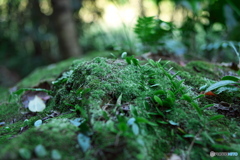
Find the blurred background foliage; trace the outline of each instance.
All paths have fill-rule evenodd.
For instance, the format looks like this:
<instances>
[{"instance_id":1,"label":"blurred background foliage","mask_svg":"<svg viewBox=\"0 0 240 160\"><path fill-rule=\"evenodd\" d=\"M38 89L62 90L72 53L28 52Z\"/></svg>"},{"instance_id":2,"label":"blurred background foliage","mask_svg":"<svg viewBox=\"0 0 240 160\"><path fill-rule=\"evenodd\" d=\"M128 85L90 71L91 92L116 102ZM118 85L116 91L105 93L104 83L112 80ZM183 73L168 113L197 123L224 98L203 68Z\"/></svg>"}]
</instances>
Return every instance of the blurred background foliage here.
<instances>
[{"instance_id":1,"label":"blurred background foliage","mask_svg":"<svg viewBox=\"0 0 240 160\"><path fill-rule=\"evenodd\" d=\"M187 59L200 59L215 62L236 62L237 58L233 50L229 45L231 41L239 50L240 46L240 1L234 0L60 0L0 0L0 85L9 86L28 74L37 67L60 61L72 57L82 57L86 55L101 56L113 54L117 56L124 52L128 52L129 54L140 55L147 52L151 52L154 54L183 56Z\"/></svg>"}]
</instances>

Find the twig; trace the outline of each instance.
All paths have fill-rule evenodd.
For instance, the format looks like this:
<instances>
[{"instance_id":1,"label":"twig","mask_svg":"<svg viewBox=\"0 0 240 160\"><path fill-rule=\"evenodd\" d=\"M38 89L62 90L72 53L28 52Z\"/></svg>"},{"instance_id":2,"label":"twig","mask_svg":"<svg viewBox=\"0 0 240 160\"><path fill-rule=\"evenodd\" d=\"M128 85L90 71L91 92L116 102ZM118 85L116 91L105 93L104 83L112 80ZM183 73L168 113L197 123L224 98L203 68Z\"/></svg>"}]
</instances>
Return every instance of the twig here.
<instances>
[{"instance_id":1,"label":"twig","mask_svg":"<svg viewBox=\"0 0 240 160\"><path fill-rule=\"evenodd\" d=\"M197 134L196 134L189 147L187 151L187 160L190 160L190 151L191 151L196 139L196 137L198 137L202 131L202 130L201 128Z\"/></svg>"}]
</instances>

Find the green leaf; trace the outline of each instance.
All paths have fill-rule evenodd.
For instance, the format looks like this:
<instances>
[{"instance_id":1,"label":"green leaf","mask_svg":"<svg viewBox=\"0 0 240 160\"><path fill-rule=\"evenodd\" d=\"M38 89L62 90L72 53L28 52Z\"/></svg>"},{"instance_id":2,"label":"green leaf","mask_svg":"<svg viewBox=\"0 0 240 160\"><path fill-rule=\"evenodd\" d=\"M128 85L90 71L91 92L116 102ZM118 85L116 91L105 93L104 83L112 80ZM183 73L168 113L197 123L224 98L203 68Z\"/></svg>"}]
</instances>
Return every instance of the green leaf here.
<instances>
[{"instance_id":1,"label":"green leaf","mask_svg":"<svg viewBox=\"0 0 240 160\"><path fill-rule=\"evenodd\" d=\"M172 81L170 81L175 89L177 89L177 87L178 87L176 82Z\"/></svg>"},{"instance_id":2,"label":"green leaf","mask_svg":"<svg viewBox=\"0 0 240 160\"><path fill-rule=\"evenodd\" d=\"M172 77L173 78L175 78L180 72L181 71L177 71Z\"/></svg>"},{"instance_id":3,"label":"green leaf","mask_svg":"<svg viewBox=\"0 0 240 160\"><path fill-rule=\"evenodd\" d=\"M102 116L107 120L109 120L109 117L106 111L102 111Z\"/></svg>"},{"instance_id":4,"label":"green leaf","mask_svg":"<svg viewBox=\"0 0 240 160\"><path fill-rule=\"evenodd\" d=\"M154 100L161 106L163 106L163 102L162 101L159 97L154 95Z\"/></svg>"},{"instance_id":5,"label":"green leaf","mask_svg":"<svg viewBox=\"0 0 240 160\"><path fill-rule=\"evenodd\" d=\"M220 131L216 132L212 132L209 134L213 136L216 135L230 135L232 134L228 131Z\"/></svg>"},{"instance_id":6,"label":"green leaf","mask_svg":"<svg viewBox=\"0 0 240 160\"><path fill-rule=\"evenodd\" d=\"M228 80L235 81L236 82L240 80L240 77L230 76L224 76L224 78L223 76L221 80Z\"/></svg>"},{"instance_id":7,"label":"green leaf","mask_svg":"<svg viewBox=\"0 0 240 160\"><path fill-rule=\"evenodd\" d=\"M125 59L128 64L132 64L131 63L132 58L130 57L126 57Z\"/></svg>"},{"instance_id":8,"label":"green leaf","mask_svg":"<svg viewBox=\"0 0 240 160\"><path fill-rule=\"evenodd\" d=\"M171 62L169 61L168 61L161 67L163 68L169 63Z\"/></svg>"},{"instance_id":9,"label":"green leaf","mask_svg":"<svg viewBox=\"0 0 240 160\"><path fill-rule=\"evenodd\" d=\"M203 94L201 94L193 98L193 100L200 99L198 98L205 97L205 95Z\"/></svg>"},{"instance_id":10,"label":"green leaf","mask_svg":"<svg viewBox=\"0 0 240 160\"><path fill-rule=\"evenodd\" d=\"M52 94L52 91L40 88L23 88L18 90L12 93L15 94L19 95L26 91L34 91L45 92L49 94Z\"/></svg>"},{"instance_id":11,"label":"green leaf","mask_svg":"<svg viewBox=\"0 0 240 160\"><path fill-rule=\"evenodd\" d=\"M192 138L196 136L191 134L187 134L182 137L188 138Z\"/></svg>"},{"instance_id":12,"label":"green leaf","mask_svg":"<svg viewBox=\"0 0 240 160\"><path fill-rule=\"evenodd\" d=\"M118 126L119 130L123 132L123 133L127 131L128 127L126 123L121 122L117 124L119 125Z\"/></svg>"},{"instance_id":13,"label":"green leaf","mask_svg":"<svg viewBox=\"0 0 240 160\"><path fill-rule=\"evenodd\" d=\"M146 119L142 117L136 117L136 122L139 123L148 123L150 122Z\"/></svg>"},{"instance_id":14,"label":"green leaf","mask_svg":"<svg viewBox=\"0 0 240 160\"><path fill-rule=\"evenodd\" d=\"M78 134L77 138L79 146L80 144L80 148L81 148L83 152L85 152L89 149L91 145L90 144L90 138L87 136L81 133L79 134Z\"/></svg>"},{"instance_id":15,"label":"green leaf","mask_svg":"<svg viewBox=\"0 0 240 160\"><path fill-rule=\"evenodd\" d=\"M148 124L149 125L154 126L158 126L158 124L154 123L149 121Z\"/></svg>"},{"instance_id":16,"label":"green leaf","mask_svg":"<svg viewBox=\"0 0 240 160\"><path fill-rule=\"evenodd\" d=\"M149 121L147 119L140 117L136 117L136 122L139 123L145 123L153 126L157 126L157 124Z\"/></svg>"},{"instance_id":17,"label":"green leaf","mask_svg":"<svg viewBox=\"0 0 240 160\"><path fill-rule=\"evenodd\" d=\"M203 115L202 114L202 111L198 105L198 104L192 102L191 104L196 110L199 116Z\"/></svg>"},{"instance_id":18,"label":"green leaf","mask_svg":"<svg viewBox=\"0 0 240 160\"><path fill-rule=\"evenodd\" d=\"M198 89L201 91L203 91L207 89L209 85L206 84L202 86Z\"/></svg>"},{"instance_id":19,"label":"green leaf","mask_svg":"<svg viewBox=\"0 0 240 160\"><path fill-rule=\"evenodd\" d=\"M151 67L156 67L156 62L151 59L148 59L148 63L151 65L153 66Z\"/></svg>"},{"instance_id":20,"label":"green leaf","mask_svg":"<svg viewBox=\"0 0 240 160\"><path fill-rule=\"evenodd\" d=\"M40 144L36 146L35 149L35 154L38 156L36 157L42 158L46 156L47 154L47 152L44 146Z\"/></svg>"},{"instance_id":21,"label":"green leaf","mask_svg":"<svg viewBox=\"0 0 240 160\"><path fill-rule=\"evenodd\" d=\"M159 114L157 115L161 115L162 117L166 116L161 112L163 111L160 111L156 106L156 109Z\"/></svg>"},{"instance_id":22,"label":"green leaf","mask_svg":"<svg viewBox=\"0 0 240 160\"><path fill-rule=\"evenodd\" d=\"M77 105L74 106L76 112L79 114L79 111L80 113L83 118L87 118L88 116L87 111L82 107L77 104Z\"/></svg>"},{"instance_id":23,"label":"green leaf","mask_svg":"<svg viewBox=\"0 0 240 160\"><path fill-rule=\"evenodd\" d=\"M208 104L210 105L206 105L202 108L201 109L201 110L205 110L207 108L214 106L214 104Z\"/></svg>"},{"instance_id":24,"label":"green leaf","mask_svg":"<svg viewBox=\"0 0 240 160\"><path fill-rule=\"evenodd\" d=\"M175 101L175 96L176 97L174 93L170 90L168 90L168 92L169 98L174 99L173 101Z\"/></svg>"},{"instance_id":25,"label":"green leaf","mask_svg":"<svg viewBox=\"0 0 240 160\"><path fill-rule=\"evenodd\" d=\"M28 149L24 148L20 148L19 151L20 156L24 159L31 159L31 153Z\"/></svg>"},{"instance_id":26,"label":"green leaf","mask_svg":"<svg viewBox=\"0 0 240 160\"><path fill-rule=\"evenodd\" d=\"M225 87L221 87L216 90L216 93L219 94L223 92L227 92L225 91L232 92L236 92L240 90L240 88L239 88L235 86L229 86Z\"/></svg>"},{"instance_id":27,"label":"green leaf","mask_svg":"<svg viewBox=\"0 0 240 160\"><path fill-rule=\"evenodd\" d=\"M172 80L172 75L167 72L164 70L164 74L170 79L168 80Z\"/></svg>"},{"instance_id":28,"label":"green leaf","mask_svg":"<svg viewBox=\"0 0 240 160\"><path fill-rule=\"evenodd\" d=\"M133 115L134 116L138 116L138 113L136 108L132 105L130 105L130 110Z\"/></svg>"},{"instance_id":29,"label":"green leaf","mask_svg":"<svg viewBox=\"0 0 240 160\"><path fill-rule=\"evenodd\" d=\"M183 94L185 95L182 95L181 99L185 100L189 102L192 102L193 101L192 97L191 97L187 94Z\"/></svg>"},{"instance_id":30,"label":"green leaf","mask_svg":"<svg viewBox=\"0 0 240 160\"><path fill-rule=\"evenodd\" d=\"M135 58L133 58L132 61L135 66L139 66L139 60Z\"/></svg>"},{"instance_id":31,"label":"green leaf","mask_svg":"<svg viewBox=\"0 0 240 160\"><path fill-rule=\"evenodd\" d=\"M176 98L171 98L170 97L166 98L163 102L163 106L172 107L174 105L175 99Z\"/></svg>"},{"instance_id":32,"label":"green leaf","mask_svg":"<svg viewBox=\"0 0 240 160\"><path fill-rule=\"evenodd\" d=\"M220 81L214 84L213 84L206 89L205 93L211 91L220 87L227 86L225 85L233 84L237 83L237 82L230 80L222 80L224 81Z\"/></svg>"},{"instance_id":33,"label":"green leaf","mask_svg":"<svg viewBox=\"0 0 240 160\"><path fill-rule=\"evenodd\" d=\"M74 70L69 70L71 71L64 72L62 76L63 77L58 78L56 81L52 81L53 86L54 85L58 85L67 81L70 76L72 75L73 71Z\"/></svg>"},{"instance_id":34,"label":"green leaf","mask_svg":"<svg viewBox=\"0 0 240 160\"><path fill-rule=\"evenodd\" d=\"M215 142L211 137L205 130L204 132L201 133L205 136L205 137L211 141L211 143L215 144Z\"/></svg>"},{"instance_id":35,"label":"green leaf","mask_svg":"<svg viewBox=\"0 0 240 160\"><path fill-rule=\"evenodd\" d=\"M62 159L62 157L59 151L55 149L51 151L51 158L54 160L58 160Z\"/></svg>"},{"instance_id":36,"label":"green leaf","mask_svg":"<svg viewBox=\"0 0 240 160\"><path fill-rule=\"evenodd\" d=\"M159 95L166 94L166 92L162 90L158 90L153 93L155 95Z\"/></svg>"},{"instance_id":37,"label":"green leaf","mask_svg":"<svg viewBox=\"0 0 240 160\"><path fill-rule=\"evenodd\" d=\"M169 122L168 122L157 120L158 123L165 124L169 124Z\"/></svg>"},{"instance_id":38,"label":"green leaf","mask_svg":"<svg viewBox=\"0 0 240 160\"><path fill-rule=\"evenodd\" d=\"M127 57L127 52L124 52L121 54L121 58L124 59Z\"/></svg>"},{"instance_id":39,"label":"green leaf","mask_svg":"<svg viewBox=\"0 0 240 160\"><path fill-rule=\"evenodd\" d=\"M210 116L209 121L214 121L220 119L224 117L224 115L216 115L211 117Z\"/></svg>"},{"instance_id":40,"label":"green leaf","mask_svg":"<svg viewBox=\"0 0 240 160\"><path fill-rule=\"evenodd\" d=\"M186 80L183 79L183 80L178 81L175 83L176 87L177 92L179 90L183 90L184 87L181 87L182 83Z\"/></svg>"},{"instance_id":41,"label":"green leaf","mask_svg":"<svg viewBox=\"0 0 240 160\"><path fill-rule=\"evenodd\" d=\"M116 104L117 106L121 106L122 95L121 93L117 100Z\"/></svg>"},{"instance_id":42,"label":"green leaf","mask_svg":"<svg viewBox=\"0 0 240 160\"><path fill-rule=\"evenodd\" d=\"M148 83L152 85L155 85L156 84L156 80L158 79L152 79L148 80Z\"/></svg>"},{"instance_id":43,"label":"green leaf","mask_svg":"<svg viewBox=\"0 0 240 160\"><path fill-rule=\"evenodd\" d=\"M159 113L153 112L147 112L148 115L159 115Z\"/></svg>"},{"instance_id":44,"label":"green leaf","mask_svg":"<svg viewBox=\"0 0 240 160\"><path fill-rule=\"evenodd\" d=\"M77 94L81 95L82 96L91 91L91 89L89 88L81 88L77 90L76 93Z\"/></svg>"}]
</instances>

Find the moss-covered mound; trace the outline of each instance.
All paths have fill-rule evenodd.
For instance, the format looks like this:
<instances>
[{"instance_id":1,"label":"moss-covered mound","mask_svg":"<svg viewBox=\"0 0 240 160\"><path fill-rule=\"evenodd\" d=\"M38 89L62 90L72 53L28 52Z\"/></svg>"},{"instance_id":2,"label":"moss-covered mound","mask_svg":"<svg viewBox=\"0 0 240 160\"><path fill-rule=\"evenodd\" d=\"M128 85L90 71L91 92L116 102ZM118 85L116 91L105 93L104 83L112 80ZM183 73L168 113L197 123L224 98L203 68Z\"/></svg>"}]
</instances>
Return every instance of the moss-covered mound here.
<instances>
[{"instance_id":1,"label":"moss-covered mound","mask_svg":"<svg viewBox=\"0 0 240 160\"><path fill-rule=\"evenodd\" d=\"M240 137L238 120L219 114L213 110L207 110L210 99L200 96L199 86L214 81L218 72L211 70L203 71L211 66L203 65L199 62L191 63L186 67L181 67L174 63L158 62L150 61L143 65L139 65L137 61L128 60L129 64L122 60L114 60L103 58L96 58L90 61L75 61L68 69L63 72L46 79L47 69L43 67L43 71L37 80L46 82L51 86L49 93L51 97L46 104L46 109L39 113L30 113L27 108L23 108L19 101L23 101L22 97L44 91L35 90L27 93L16 92L18 96L11 95L11 100L7 101L7 96L0 105L1 112L0 117L1 126L0 131L0 159L100 159L142 159L146 160L167 159L174 153L183 159L210 159L210 151L219 152L240 152ZM28 86L24 82L24 87L33 87L32 83ZM224 70L219 68L219 74ZM5 116L3 112L10 113Z\"/></svg>"}]
</instances>

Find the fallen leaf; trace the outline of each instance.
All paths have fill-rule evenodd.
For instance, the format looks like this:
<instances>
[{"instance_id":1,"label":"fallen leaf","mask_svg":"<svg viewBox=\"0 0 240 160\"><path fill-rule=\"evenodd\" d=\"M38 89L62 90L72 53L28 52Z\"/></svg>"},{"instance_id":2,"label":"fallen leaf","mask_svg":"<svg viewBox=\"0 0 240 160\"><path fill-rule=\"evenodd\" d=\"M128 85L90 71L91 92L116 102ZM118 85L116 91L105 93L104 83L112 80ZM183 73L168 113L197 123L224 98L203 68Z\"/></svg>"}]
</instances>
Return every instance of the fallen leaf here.
<instances>
[{"instance_id":1,"label":"fallen leaf","mask_svg":"<svg viewBox=\"0 0 240 160\"><path fill-rule=\"evenodd\" d=\"M169 122L170 124L175 126L179 126L179 123L173 122L175 121L170 120Z\"/></svg>"},{"instance_id":2,"label":"fallen leaf","mask_svg":"<svg viewBox=\"0 0 240 160\"><path fill-rule=\"evenodd\" d=\"M167 160L181 160L181 157L176 154L172 154Z\"/></svg>"},{"instance_id":3,"label":"fallen leaf","mask_svg":"<svg viewBox=\"0 0 240 160\"><path fill-rule=\"evenodd\" d=\"M42 120L37 120L36 122L35 120L34 126L37 127L38 127L42 125Z\"/></svg>"},{"instance_id":4,"label":"fallen leaf","mask_svg":"<svg viewBox=\"0 0 240 160\"><path fill-rule=\"evenodd\" d=\"M35 96L34 99L29 102L28 107L31 112L42 112L46 107L46 106L43 100L37 96Z\"/></svg>"},{"instance_id":5,"label":"fallen leaf","mask_svg":"<svg viewBox=\"0 0 240 160\"><path fill-rule=\"evenodd\" d=\"M39 84L38 85L33 87L32 90L29 90L25 91L25 92L21 97L21 101L23 105L23 108L28 108L28 105L30 101L34 99L35 96L38 96L40 98L46 103L51 97L47 92L41 91L42 90L50 90L50 86L47 82L43 82ZM38 90L39 88L40 90Z\"/></svg>"},{"instance_id":6,"label":"fallen leaf","mask_svg":"<svg viewBox=\"0 0 240 160\"><path fill-rule=\"evenodd\" d=\"M216 96L216 94L211 91L204 93L204 95L212 96Z\"/></svg>"},{"instance_id":7,"label":"fallen leaf","mask_svg":"<svg viewBox=\"0 0 240 160\"><path fill-rule=\"evenodd\" d=\"M71 123L75 126L79 127L85 120L82 118L75 118L74 120L70 120Z\"/></svg>"},{"instance_id":8,"label":"fallen leaf","mask_svg":"<svg viewBox=\"0 0 240 160\"><path fill-rule=\"evenodd\" d=\"M4 125L7 123L3 122L0 122L0 127L6 126Z\"/></svg>"},{"instance_id":9,"label":"fallen leaf","mask_svg":"<svg viewBox=\"0 0 240 160\"><path fill-rule=\"evenodd\" d=\"M81 133L80 134L79 133L77 137L78 141L78 142L83 152L86 152L90 147L90 138L87 136Z\"/></svg>"}]
</instances>

